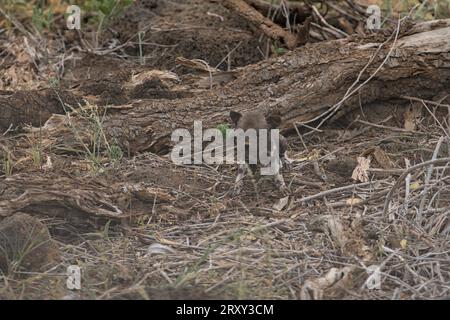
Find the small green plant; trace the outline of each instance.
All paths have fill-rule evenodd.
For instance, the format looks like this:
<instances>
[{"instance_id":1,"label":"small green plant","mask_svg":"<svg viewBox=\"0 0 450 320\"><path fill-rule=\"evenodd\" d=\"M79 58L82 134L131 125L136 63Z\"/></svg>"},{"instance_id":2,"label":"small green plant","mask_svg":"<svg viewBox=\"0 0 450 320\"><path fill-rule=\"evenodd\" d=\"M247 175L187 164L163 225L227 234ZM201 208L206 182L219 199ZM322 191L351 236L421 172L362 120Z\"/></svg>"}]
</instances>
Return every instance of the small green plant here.
<instances>
[{"instance_id":1,"label":"small green plant","mask_svg":"<svg viewBox=\"0 0 450 320\"><path fill-rule=\"evenodd\" d=\"M37 168L41 169L42 167L42 132L40 128L39 132L39 136L37 140L33 139L32 143L31 155L33 162L33 163Z\"/></svg>"},{"instance_id":2,"label":"small green plant","mask_svg":"<svg viewBox=\"0 0 450 320\"><path fill-rule=\"evenodd\" d=\"M35 6L34 8L33 6L32 24L35 26L38 31L41 31L45 29L50 30L53 19L53 14L51 8L43 9L43 8L39 6Z\"/></svg>"},{"instance_id":3,"label":"small green plant","mask_svg":"<svg viewBox=\"0 0 450 320\"><path fill-rule=\"evenodd\" d=\"M438 19L442 19L449 18L450 16L450 5L449 1L442 0L440 1L436 1L434 4L434 18Z\"/></svg>"},{"instance_id":4,"label":"small green plant","mask_svg":"<svg viewBox=\"0 0 450 320\"><path fill-rule=\"evenodd\" d=\"M76 109L71 107L68 111L62 101L61 101L66 111L66 113L69 119L69 125L77 142L82 148L82 150L71 150L84 154L85 159L89 161L92 170L95 174L104 172L103 163L107 157L113 165L117 164L122 159L124 154L121 148L116 144L110 144L103 130L103 122L105 114L102 115L97 105L93 105L88 103L84 106L80 106ZM80 117L86 125L82 132L72 121L73 116Z\"/></svg>"},{"instance_id":5,"label":"small green plant","mask_svg":"<svg viewBox=\"0 0 450 320\"><path fill-rule=\"evenodd\" d=\"M110 228L111 220L108 220L105 225L102 232L102 236L104 239L108 239L109 237L109 232Z\"/></svg>"},{"instance_id":6,"label":"small green plant","mask_svg":"<svg viewBox=\"0 0 450 320\"><path fill-rule=\"evenodd\" d=\"M7 148L4 148L3 157L3 170L6 176L8 177L12 175L14 164L11 153Z\"/></svg>"},{"instance_id":7,"label":"small green plant","mask_svg":"<svg viewBox=\"0 0 450 320\"><path fill-rule=\"evenodd\" d=\"M109 158L111 159L113 163L116 163L120 161L123 157L123 152L121 148L117 145L111 145L107 150Z\"/></svg>"},{"instance_id":8,"label":"small green plant","mask_svg":"<svg viewBox=\"0 0 450 320\"><path fill-rule=\"evenodd\" d=\"M223 137L226 138L228 133L229 128L230 129L228 124L219 124L216 128L221 132Z\"/></svg>"},{"instance_id":9,"label":"small green plant","mask_svg":"<svg viewBox=\"0 0 450 320\"><path fill-rule=\"evenodd\" d=\"M288 50L282 47L272 46L272 48L273 52L277 54L278 55L282 55L286 53L287 51Z\"/></svg>"},{"instance_id":10,"label":"small green plant","mask_svg":"<svg viewBox=\"0 0 450 320\"><path fill-rule=\"evenodd\" d=\"M279 41L273 41L273 43L271 45L271 49L272 53L276 54L277 55L282 55L286 53L287 51L287 49L283 47L282 46Z\"/></svg>"},{"instance_id":11,"label":"small green plant","mask_svg":"<svg viewBox=\"0 0 450 320\"><path fill-rule=\"evenodd\" d=\"M138 33L139 51L139 60L141 65L145 65L145 59L143 51L143 39L145 35L145 32L140 32Z\"/></svg>"},{"instance_id":12,"label":"small green plant","mask_svg":"<svg viewBox=\"0 0 450 320\"><path fill-rule=\"evenodd\" d=\"M80 5L83 12L89 12L94 14L94 17L90 19L90 22L97 23L106 24L110 18L123 12L126 7L132 4L134 0L86 0L84 1L76 1L76 4Z\"/></svg>"},{"instance_id":13,"label":"small green plant","mask_svg":"<svg viewBox=\"0 0 450 320\"><path fill-rule=\"evenodd\" d=\"M32 160L33 158L33 163L37 168L41 168L42 162L42 154L41 149L39 145L33 145L31 152Z\"/></svg>"},{"instance_id":14,"label":"small green plant","mask_svg":"<svg viewBox=\"0 0 450 320\"><path fill-rule=\"evenodd\" d=\"M50 77L47 82L48 82L49 86L53 88L54 88L58 87L60 82L58 78L54 77Z\"/></svg>"}]
</instances>

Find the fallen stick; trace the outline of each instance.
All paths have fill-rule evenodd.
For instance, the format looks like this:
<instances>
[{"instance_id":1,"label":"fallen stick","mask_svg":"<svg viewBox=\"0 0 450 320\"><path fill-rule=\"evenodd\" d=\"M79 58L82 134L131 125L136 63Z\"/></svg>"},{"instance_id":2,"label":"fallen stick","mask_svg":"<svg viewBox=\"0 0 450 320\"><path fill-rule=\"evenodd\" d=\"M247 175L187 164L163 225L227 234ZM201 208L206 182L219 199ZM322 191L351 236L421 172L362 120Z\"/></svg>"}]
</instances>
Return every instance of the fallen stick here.
<instances>
[{"instance_id":1,"label":"fallen stick","mask_svg":"<svg viewBox=\"0 0 450 320\"><path fill-rule=\"evenodd\" d=\"M428 168L424 183L425 187L423 191L422 192L422 198L420 202L418 211L416 217L416 222L420 222L422 217L422 213L424 208L427 197L430 187L429 185L431 178L433 172L434 166L432 163ZM441 136L438 141L434 150L431 161L432 160L436 160L441 147L444 140L444 136Z\"/></svg>"},{"instance_id":2,"label":"fallen stick","mask_svg":"<svg viewBox=\"0 0 450 320\"><path fill-rule=\"evenodd\" d=\"M386 215L393 193L397 190L397 188L400 184L410 172L412 172L415 170L425 166L432 165L439 163L445 163L450 162L450 158L440 158L442 159L438 159L426 161L411 167L404 171L402 175L400 175L400 176L396 182L390 190L386 198L383 209L383 215Z\"/></svg>"},{"instance_id":3,"label":"fallen stick","mask_svg":"<svg viewBox=\"0 0 450 320\"><path fill-rule=\"evenodd\" d=\"M288 31L285 30L281 27L268 18L265 17L258 11L243 0L225 0L222 4L227 8L234 11L247 20L258 27L267 36L272 39L282 41L286 45L288 49L293 49L297 46L298 40L296 36Z\"/></svg>"},{"instance_id":4,"label":"fallen stick","mask_svg":"<svg viewBox=\"0 0 450 320\"><path fill-rule=\"evenodd\" d=\"M267 2L263 0L245 0L248 4L258 10L262 15L267 17L271 17L273 21L281 25L286 24L287 19L279 5L272 3ZM311 16L311 10L309 6L304 3L284 1L287 8L291 17L293 16L296 21L294 22L304 21L307 17Z\"/></svg>"},{"instance_id":5,"label":"fallen stick","mask_svg":"<svg viewBox=\"0 0 450 320\"><path fill-rule=\"evenodd\" d=\"M357 187L361 187L381 182L379 181L371 181L367 182L340 187L324 191L314 195L301 198L298 202L304 202L319 198L321 198L330 194L338 192L356 188Z\"/></svg>"}]
</instances>

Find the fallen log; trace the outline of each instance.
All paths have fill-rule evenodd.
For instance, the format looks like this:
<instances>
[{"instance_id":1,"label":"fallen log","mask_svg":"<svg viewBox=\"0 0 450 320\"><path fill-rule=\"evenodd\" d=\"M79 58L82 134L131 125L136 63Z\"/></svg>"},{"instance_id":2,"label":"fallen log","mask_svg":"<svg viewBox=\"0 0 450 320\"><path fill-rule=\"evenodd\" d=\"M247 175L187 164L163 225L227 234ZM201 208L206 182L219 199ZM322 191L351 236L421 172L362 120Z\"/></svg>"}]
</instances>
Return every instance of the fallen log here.
<instances>
[{"instance_id":1,"label":"fallen log","mask_svg":"<svg viewBox=\"0 0 450 320\"><path fill-rule=\"evenodd\" d=\"M189 93L172 86L179 81L176 74L167 71L151 70L138 70L114 80L110 80L114 76L108 76L102 79L88 80L79 81L73 85L76 89L72 89L67 86L60 86L39 90L9 92L0 90L0 135L8 129L28 125L37 127L42 126L54 114L64 114L72 109L85 104L87 100L100 105L110 105L117 101L124 103L134 98L154 98L174 99L188 95ZM125 107L117 106L117 110Z\"/></svg>"},{"instance_id":2,"label":"fallen log","mask_svg":"<svg viewBox=\"0 0 450 320\"><path fill-rule=\"evenodd\" d=\"M17 212L28 212L39 213L51 216L63 218L70 218L79 217L84 220L88 216L109 219L122 219L128 216L122 210L114 204L120 196L118 196L117 190L113 191L110 187L98 182L91 182L86 179L69 177L57 177L49 175L23 175L17 174L2 181L0 203L0 218L9 216Z\"/></svg>"},{"instance_id":3,"label":"fallen log","mask_svg":"<svg viewBox=\"0 0 450 320\"><path fill-rule=\"evenodd\" d=\"M120 111L105 116L102 122L104 133L130 154L149 150L158 153L169 152L171 134L175 128L193 128L193 120L203 120L203 127L213 127L228 121L229 110L244 111L254 109L278 109L283 116L282 129L292 129L294 124L315 122L331 117L335 119L353 109L407 96L429 99L441 92L449 90L450 70L450 20L441 20L421 24L400 30L393 30L390 35L377 34L366 38L353 37L332 41L308 44L285 55L237 70L235 74L236 79L212 90L197 90L196 95L178 99L145 99L132 102ZM71 131L66 121L59 120L57 125L48 126L48 136L55 138L70 135ZM81 118L78 125L82 128L84 122Z\"/></svg>"},{"instance_id":4,"label":"fallen log","mask_svg":"<svg viewBox=\"0 0 450 320\"><path fill-rule=\"evenodd\" d=\"M122 172L115 171L105 175L99 174L94 175L92 169L84 167L85 161L76 161L64 164L67 172L78 172L73 175L64 173L58 168L51 167L25 172L15 173L0 181L0 221L19 212L62 219L67 221L74 225L82 226L87 222L94 226L104 225L106 221L110 220L116 223L131 221L156 210L169 213L159 215L159 218L168 219L174 214L179 217L197 213L196 209L191 213L189 207L194 207L196 197L203 195L204 191L199 187L211 187L216 182L214 176L199 178L195 176L197 171L177 166L158 156L152 156L135 167L136 162L124 164ZM150 177L146 182L134 182L130 175L136 174L136 170L140 171L139 178L144 174ZM197 181L195 186L186 186L185 181ZM56 163L63 159L52 155ZM133 167L130 172L126 170Z\"/></svg>"}]
</instances>

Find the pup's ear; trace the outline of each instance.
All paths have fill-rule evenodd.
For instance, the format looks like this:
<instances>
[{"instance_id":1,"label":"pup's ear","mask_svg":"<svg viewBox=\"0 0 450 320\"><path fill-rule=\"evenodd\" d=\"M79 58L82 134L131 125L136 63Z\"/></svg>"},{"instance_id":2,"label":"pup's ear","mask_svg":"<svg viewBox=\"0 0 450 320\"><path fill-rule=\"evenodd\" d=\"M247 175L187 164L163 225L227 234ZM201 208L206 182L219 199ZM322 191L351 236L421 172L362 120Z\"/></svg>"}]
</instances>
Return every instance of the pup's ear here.
<instances>
[{"instance_id":1,"label":"pup's ear","mask_svg":"<svg viewBox=\"0 0 450 320\"><path fill-rule=\"evenodd\" d=\"M232 121L233 124L236 125L237 125L237 124L239 120L242 116L242 114L238 112L232 111L230 111L230 117Z\"/></svg>"},{"instance_id":2,"label":"pup's ear","mask_svg":"<svg viewBox=\"0 0 450 320\"><path fill-rule=\"evenodd\" d=\"M282 117L278 114L271 114L266 116L266 120L268 124L271 129L274 129L279 127L282 121L281 118Z\"/></svg>"}]
</instances>

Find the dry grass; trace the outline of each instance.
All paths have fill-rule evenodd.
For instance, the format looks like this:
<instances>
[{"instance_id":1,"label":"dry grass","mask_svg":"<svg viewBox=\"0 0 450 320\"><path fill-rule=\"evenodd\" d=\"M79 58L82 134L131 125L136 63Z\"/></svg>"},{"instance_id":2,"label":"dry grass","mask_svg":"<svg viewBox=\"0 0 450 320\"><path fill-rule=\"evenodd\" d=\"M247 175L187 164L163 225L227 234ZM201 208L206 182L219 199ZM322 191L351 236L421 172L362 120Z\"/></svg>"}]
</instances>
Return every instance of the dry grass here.
<instances>
[{"instance_id":1,"label":"dry grass","mask_svg":"<svg viewBox=\"0 0 450 320\"><path fill-rule=\"evenodd\" d=\"M48 272L18 282L15 274L3 279L2 296L16 298L73 296L65 287L64 269L71 264L77 264L83 269L82 288L74 297L104 299L113 298L143 298L174 297L174 292L188 289L203 297L274 299L291 299L304 298L304 285L324 276L333 268L343 270L342 279L306 291L311 298L318 289L324 298L365 299L435 299L450 296L449 239L449 188L448 161L436 164L429 177L427 165L411 170L406 185L404 180L397 182L401 170L374 170L370 184L356 184L346 178L344 184L354 186L338 192L332 192L305 202L299 200L342 185L342 177L327 169L328 182L323 181L309 168L313 161L300 161L285 178L291 182L292 200L287 209L277 213L271 208L276 199L269 181L260 181L260 188L264 201L257 203L250 184L241 197L233 199L230 194L233 178L229 167L212 168L202 167L176 167L167 159L148 154L123 161L120 167L108 169L96 178L101 181L114 181L122 185L141 183L149 187L158 187L176 197L172 203L148 202L144 205L130 202L130 211L140 216L126 227L115 224L75 225L69 220L51 219L46 222L55 237L60 241L63 262ZM424 135L417 136L404 132L377 129L338 145L349 152L338 152L336 157L354 156L383 141L383 148L399 169L405 159L418 152L411 145L419 146L431 159L442 130L433 118L425 117L418 128ZM324 168L333 156L336 143L333 138L304 137L310 149L317 149L319 167ZM379 266L381 271L381 289L368 289L364 284L368 277L367 268L372 265ZM296 158L309 157L298 139L291 137L292 153ZM386 195L394 186L387 213L383 213ZM160 244L149 252L150 244ZM53 286L42 290L49 281ZM362 200L348 202L353 198Z\"/></svg>"}]
</instances>

